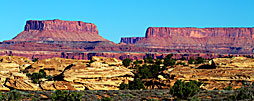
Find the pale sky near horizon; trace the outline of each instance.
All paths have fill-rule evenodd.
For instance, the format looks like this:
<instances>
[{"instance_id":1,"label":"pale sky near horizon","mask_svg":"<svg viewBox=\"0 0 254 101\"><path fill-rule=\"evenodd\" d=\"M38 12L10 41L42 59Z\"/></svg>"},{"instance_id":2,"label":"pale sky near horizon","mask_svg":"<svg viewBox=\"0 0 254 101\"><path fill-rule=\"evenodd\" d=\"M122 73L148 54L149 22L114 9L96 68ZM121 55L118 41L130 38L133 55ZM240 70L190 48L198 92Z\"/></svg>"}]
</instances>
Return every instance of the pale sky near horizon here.
<instances>
[{"instance_id":1,"label":"pale sky near horizon","mask_svg":"<svg viewBox=\"0 0 254 101\"><path fill-rule=\"evenodd\" d=\"M144 36L145 32L148 27L219 27L254 27L254 0L2 0L0 3L0 9L1 13L0 20L0 41L11 39L24 30L25 22L28 20L49 20L54 19L89 22L94 23L97 27L101 36L107 39L118 43L121 37L127 37L134 36L132 37Z\"/></svg>"}]
</instances>

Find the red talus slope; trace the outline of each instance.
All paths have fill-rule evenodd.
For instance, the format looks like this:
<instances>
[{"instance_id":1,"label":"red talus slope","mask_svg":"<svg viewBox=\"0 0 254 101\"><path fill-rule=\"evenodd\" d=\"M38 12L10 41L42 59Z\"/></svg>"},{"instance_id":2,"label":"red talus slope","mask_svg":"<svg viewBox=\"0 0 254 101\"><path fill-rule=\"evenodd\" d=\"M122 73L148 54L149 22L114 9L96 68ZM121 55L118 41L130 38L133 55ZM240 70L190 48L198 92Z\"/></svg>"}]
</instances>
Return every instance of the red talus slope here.
<instances>
[{"instance_id":1,"label":"red talus slope","mask_svg":"<svg viewBox=\"0 0 254 101\"><path fill-rule=\"evenodd\" d=\"M108 41L102 37L98 34L97 26L91 23L87 23L79 21L64 21L56 19L57 20L44 20L40 21L36 20L31 20L27 21L25 26L25 30L16 36L16 37L8 41Z\"/></svg>"}]
</instances>

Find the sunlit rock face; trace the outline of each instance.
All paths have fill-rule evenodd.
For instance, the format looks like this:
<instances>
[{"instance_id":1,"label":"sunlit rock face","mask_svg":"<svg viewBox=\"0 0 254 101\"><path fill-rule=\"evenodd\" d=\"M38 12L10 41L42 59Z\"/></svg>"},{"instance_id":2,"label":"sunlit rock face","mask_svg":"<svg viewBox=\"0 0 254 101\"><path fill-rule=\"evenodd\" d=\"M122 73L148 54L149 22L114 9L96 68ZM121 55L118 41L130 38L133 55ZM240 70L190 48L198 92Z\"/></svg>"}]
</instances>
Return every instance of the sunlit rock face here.
<instances>
[{"instance_id":1,"label":"sunlit rock face","mask_svg":"<svg viewBox=\"0 0 254 101\"><path fill-rule=\"evenodd\" d=\"M134 75L131 70L122 66L122 61L114 58L98 57L92 57L92 61L88 60L65 59L63 58L52 58L39 60L34 62L28 59L23 57L13 56L0 56L0 91L9 91L10 89L27 90L31 91L38 90L83 90L87 89L92 90L118 90L121 83L125 82L126 83L133 80ZM46 78L38 78L39 82L38 83L34 82L31 76L39 73L42 68L46 74ZM51 77L51 79L48 78Z\"/></svg>"},{"instance_id":2,"label":"sunlit rock face","mask_svg":"<svg viewBox=\"0 0 254 101\"><path fill-rule=\"evenodd\" d=\"M170 78L164 81L168 81L168 86L166 87L173 86L177 79L178 80L187 80L185 81L195 80L203 82L203 85L200 87L207 90L222 89L226 88L226 87L230 86L234 89L240 88L244 86L249 85L254 82L254 69L253 71L254 65L254 59L243 57L235 57L231 58L216 58L212 60L211 59L208 63L200 64L194 65L196 64L183 65L177 65L173 67L175 68L170 68L164 71L163 70L164 75L168 74ZM185 61L186 63L187 64L187 61Z\"/></svg>"},{"instance_id":3,"label":"sunlit rock face","mask_svg":"<svg viewBox=\"0 0 254 101\"><path fill-rule=\"evenodd\" d=\"M87 23L80 21L66 21L55 19L57 20L40 20L42 21L36 20L31 20L27 21L25 27L24 31L17 35L16 37L8 41L107 41L107 40L101 37L98 32L96 25L95 25L91 23Z\"/></svg>"},{"instance_id":4,"label":"sunlit rock face","mask_svg":"<svg viewBox=\"0 0 254 101\"><path fill-rule=\"evenodd\" d=\"M146 32L146 33L145 37L128 37L122 38L122 43L131 44L138 46L143 46L152 48L183 49L188 49L209 50L218 53L237 53L235 54L244 53L252 53L254 42L253 38L254 34L254 28L250 27L251 28L233 28L235 27L229 28L196 28L190 27L182 28L160 27L149 27Z\"/></svg>"}]
</instances>

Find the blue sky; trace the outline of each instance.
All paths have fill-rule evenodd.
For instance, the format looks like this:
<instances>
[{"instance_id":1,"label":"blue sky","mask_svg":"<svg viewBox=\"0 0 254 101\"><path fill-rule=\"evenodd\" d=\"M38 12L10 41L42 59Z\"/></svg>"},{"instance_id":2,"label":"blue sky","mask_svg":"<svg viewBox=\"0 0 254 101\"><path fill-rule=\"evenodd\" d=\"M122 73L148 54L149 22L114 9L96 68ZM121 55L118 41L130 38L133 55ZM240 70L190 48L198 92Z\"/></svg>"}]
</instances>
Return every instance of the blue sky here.
<instances>
[{"instance_id":1,"label":"blue sky","mask_svg":"<svg viewBox=\"0 0 254 101\"><path fill-rule=\"evenodd\" d=\"M254 27L254 0L1 0L0 3L0 41L8 40L14 37L23 30L26 20L44 20L57 19L75 21L77 20L85 22L90 22L96 24L99 30L99 34L105 38L118 43L121 37L138 36L144 36L145 32L148 27Z\"/></svg>"}]
</instances>

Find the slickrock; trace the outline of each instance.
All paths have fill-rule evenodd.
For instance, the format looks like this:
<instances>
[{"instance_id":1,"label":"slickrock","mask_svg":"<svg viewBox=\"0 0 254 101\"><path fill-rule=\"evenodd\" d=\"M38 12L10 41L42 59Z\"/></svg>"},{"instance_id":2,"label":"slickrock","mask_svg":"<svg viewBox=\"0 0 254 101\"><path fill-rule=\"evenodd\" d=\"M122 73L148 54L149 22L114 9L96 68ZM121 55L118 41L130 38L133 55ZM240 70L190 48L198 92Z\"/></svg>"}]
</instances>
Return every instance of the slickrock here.
<instances>
[{"instance_id":1,"label":"slickrock","mask_svg":"<svg viewBox=\"0 0 254 101\"><path fill-rule=\"evenodd\" d=\"M23 32L22 32L17 36L11 40L9 40L10 42L15 41L108 41L99 35L98 32L96 25L95 25L91 23L87 23L80 21L65 21L56 19L54 20L41 20L43 21L35 20L30 20L26 22L25 28Z\"/></svg>"},{"instance_id":2,"label":"slickrock","mask_svg":"<svg viewBox=\"0 0 254 101\"><path fill-rule=\"evenodd\" d=\"M37 90L41 90L41 87L40 89L39 84L35 84L31 82L33 81L30 80L18 79L10 79L4 84L7 86L15 89L22 90L26 90L30 91L31 90L32 91Z\"/></svg>"},{"instance_id":3,"label":"slickrock","mask_svg":"<svg viewBox=\"0 0 254 101\"><path fill-rule=\"evenodd\" d=\"M11 63L14 65L15 64L19 65L19 69L23 70L27 67L31 65L33 62L29 59L25 57L15 56L0 56L0 63ZM10 65L12 64L8 64Z\"/></svg>"},{"instance_id":4,"label":"slickrock","mask_svg":"<svg viewBox=\"0 0 254 101\"><path fill-rule=\"evenodd\" d=\"M91 66L82 65L82 63L75 63L70 69L66 69L63 74L64 78L64 80L71 82L80 83L84 85L87 89L92 90L115 90L119 89L118 86L123 82L127 82L134 79L132 78L135 75L128 69L122 66L120 66L121 62L121 61L114 58L96 57L92 57L92 61L95 61L89 65ZM114 66L111 65L116 65Z\"/></svg>"},{"instance_id":5,"label":"slickrock","mask_svg":"<svg viewBox=\"0 0 254 101\"><path fill-rule=\"evenodd\" d=\"M171 84L169 85L173 86L174 82L177 80L188 80L186 81L192 80L196 80L201 81L205 84L201 87L208 90L217 89L222 89L229 86L229 85L233 87L233 89L239 88L245 85L243 84L249 83L249 84L254 81L254 69L253 71L254 63L254 59L243 57L235 57L231 58L217 58L210 61L214 61L216 68L217 69L205 69L212 65L204 64L203 65L203 69L198 69L199 66L202 66L200 65L193 65L185 66L177 65L176 67L168 69L169 70L164 71L164 73L170 75L170 80Z\"/></svg>"},{"instance_id":6,"label":"slickrock","mask_svg":"<svg viewBox=\"0 0 254 101\"><path fill-rule=\"evenodd\" d=\"M39 72L40 69L44 69L48 76L49 75L54 76L58 75L63 72L66 67L73 63L78 61L79 60L71 59L57 58L54 58L50 59L46 59L40 60L34 63L28 68L26 68L26 71L30 73ZM83 61L85 60L81 60L79 61Z\"/></svg>"},{"instance_id":7,"label":"slickrock","mask_svg":"<svg viewBox=\"0 0 254 101\"><path fill-rule=\"evenodd\" d=\"M103 57L93 56L91 60L94 61L103 63L106 62L104 63L110 65L113 66L111 65L117 66L122 65L122 61L120 60L115 59L117 58L111 58Z\"/></svg>"},{"instance_id":8,"label":"slickrock","mask_svg":"<svg viewBox=\"0 0 254 101\"><path fill-rule=\"evenodd\" d=\"M25 75L21 73L19 73L21 69L22 70L26 67L32 63L32 61L24 57L12 56L0 56L0 90L8 91L10 89L8 88L3 84L5 83L7 78L10 79L18 78L27 79L26 75Z\"/></svg>"},{"instance_id":9,"label":"slickrock","mask_svg":"<svg viewBox=\"0 0 254 101\"><path fill-rule=\"evenodd\" d=\"M128 69L122 66L122 61L114 58L96 57L92 57L92 60L82 60L59 58L45 59L34 62L28 59L22 57L10 56L1 56L0 69L1 82L0 83L0 91L6 91L11 90L8 88L12 88L20 90L83 90L87 89L92 90L117 90L119 85L123 82L127 83L133 79L134 74ZM47 79L47 77L43 78L39 78L39 84L35 84L31 78L27 76L27 73L31 73L29 74L34 77L36 77L31 74L35 73L39 73L40 69L44 70L47 76L51 76L51 79ZM19 68L24 64L31 64L23 70Z\"/></svg>"}]
</instances>

